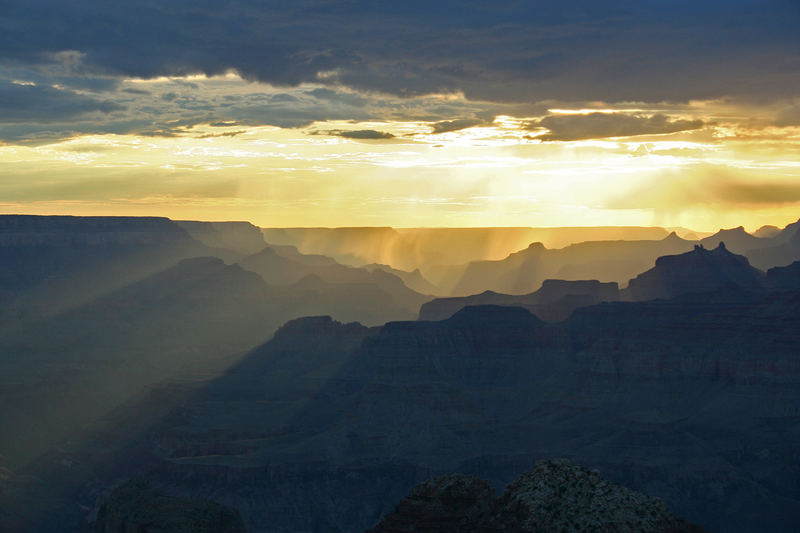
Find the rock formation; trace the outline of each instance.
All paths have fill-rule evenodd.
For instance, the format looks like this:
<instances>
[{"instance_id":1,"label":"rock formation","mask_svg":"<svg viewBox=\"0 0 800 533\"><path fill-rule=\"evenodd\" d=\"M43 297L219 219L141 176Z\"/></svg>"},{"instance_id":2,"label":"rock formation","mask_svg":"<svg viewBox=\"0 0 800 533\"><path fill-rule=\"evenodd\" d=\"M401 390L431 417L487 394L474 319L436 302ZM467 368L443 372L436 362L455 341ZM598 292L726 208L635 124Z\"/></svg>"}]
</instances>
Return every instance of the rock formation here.
<instances>
[{"instance_id":1,"label":"rock formation","mask_svg":"<svg viewBox=\"0 0 800 533\"><path fill-rule=\"evenodd\" d=\"M630 300L650 300L658 298L671 298L684 294L712 291L728 284L750 289L760 289L763 284L763 272L751 267L746 257L734 254L727 250L724 243L720 242L715 250L707 250L701 245L696 245L693 251L677 255L662 256L657 259L653 268L630 280L628 287L623 291L622 298Z\"/></svg>"},{"instance_id":2,"label":"rock formation","mask_svg":"<svg viewBox=\"0 0 800 533\"><path fill-rule=\"evenodd\" d=\"M564 460L539 461L533 470L525 473L507 487L503 495L496 500L488 481L465 475L453 474L429 480L417 485L370 533L400 533L423 532L454 533L532 532L665 533L702 533L702 529L674 516L661 500L649 497L605 480L596 472L575 466Z\"/></svg>"}]
</instances>

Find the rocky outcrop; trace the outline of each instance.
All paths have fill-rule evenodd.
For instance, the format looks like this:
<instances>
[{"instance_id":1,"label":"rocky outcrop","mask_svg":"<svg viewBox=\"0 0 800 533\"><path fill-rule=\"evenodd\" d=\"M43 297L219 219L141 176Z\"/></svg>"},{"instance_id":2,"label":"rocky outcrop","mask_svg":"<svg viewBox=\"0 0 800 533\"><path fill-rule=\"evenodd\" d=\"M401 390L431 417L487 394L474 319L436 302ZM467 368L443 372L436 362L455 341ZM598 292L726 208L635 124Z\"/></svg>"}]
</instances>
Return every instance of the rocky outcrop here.
<instances>
[{"instance_id":1,"label":"rocky outcrop","mask_svg":"<svg viewBox=\"0 0 800 533\"><path fill-rule=\"evenodd\" d=\"M246 533L243 521L237 510L206 500L166 496L155 490L144 480L132 480L114 490L108 500L99 510L95 529L96 533Z\"/></svg>"},{"instance_id":2,"label":"rocky outcrop","mask_svg":"<svg viewBox=\"0 0 800 533\"><path fill-rule=\"evenodd\" d=\"M370 533L400 533L426 531L442 533L516 532L699 533L703 530L672 514L661 500L644 495L603 479L597 472L573 465L563 460L540 461L533 470L523 474L507 487L501 498L495 499L489 482L472 476L454 474L426 481L416 486Z\"/></svg>"},{"instance_id":3,"label":"rocky outcrop","mask_svg":"<svg viewBox=\"0 0 800 533\"><path fill-rule=\"evenodd\" d=\"M622 298L629 300L650 300L660 298L673 298L682 294L712 291L729 284L748 289L757 289L763 286L763 272L751 267L746 257L734 254L727 250L724 243L720 242L716 249L708 250L701 245L696 245L693 251L682 254L658 257L653 268L630 280L628 288L623 291Z\"/></svg>"}]
</instances>

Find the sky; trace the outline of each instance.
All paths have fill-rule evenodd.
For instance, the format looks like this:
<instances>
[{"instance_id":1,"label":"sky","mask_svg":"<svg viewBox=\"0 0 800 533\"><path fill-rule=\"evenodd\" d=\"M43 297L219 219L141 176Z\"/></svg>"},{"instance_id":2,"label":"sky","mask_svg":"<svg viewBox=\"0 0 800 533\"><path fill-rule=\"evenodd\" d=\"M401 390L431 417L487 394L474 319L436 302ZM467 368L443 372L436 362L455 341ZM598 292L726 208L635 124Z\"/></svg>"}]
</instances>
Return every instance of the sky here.
<instances>
[{"instance_id":1,"label":"sky","mask_svg":"<svg viewBox=\"0 0 800 533\"><path fill-rule=\"evenodd\" d=\"M261 226L558 226L635 225L686 226L703 232L742 225L751 231L765 224L783 225L800 219L800 5L797 0L719 1L488 1L206 0L0 0L0 213L99 215L160 215L176 219L247 220Z\"/></svg>"}]
</instances>

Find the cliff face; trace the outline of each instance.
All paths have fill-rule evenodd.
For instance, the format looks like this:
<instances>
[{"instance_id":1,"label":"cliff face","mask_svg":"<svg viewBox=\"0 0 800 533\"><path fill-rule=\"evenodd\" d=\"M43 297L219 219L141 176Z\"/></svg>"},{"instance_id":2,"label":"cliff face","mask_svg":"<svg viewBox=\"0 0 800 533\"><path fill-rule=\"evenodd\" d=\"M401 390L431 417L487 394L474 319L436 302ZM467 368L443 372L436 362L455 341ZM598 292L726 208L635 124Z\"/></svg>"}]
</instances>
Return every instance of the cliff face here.
<instances>
[{"instance_id":1,"label":"cliff face","mask_svg":"<svg viewBox=\"0 0 800 533\"><path fill-rule=\"evenodd\" d=\"M503 495L496 500L488 481L465 475L455 474L429 480L419 484L370 533L410 533L416 531L436 531L440 533L517 532L584 532L655 533L702 533L702 529L674 516L663 502L602 479L598 473L573 465L563 460L540 461L534 469L523 474L507 487Z\"/></svg>"},{"instance_id":2,"label":"cliff face","mask_svg":"<svg viewBox=\"0 0 800 533\"><path fill-rule=\"evenodd\" d=\"M255 254L266 246L261 230L248 222L212 222L190 221L177 221L176 224L187 231L193 238L212 248L227 249L243 255Z\"/></svg>"},{"instance_id":3,"label":"cliff face","mask_svg":"<svg viewBox=\"0 0 800 533\"><path fill-rule=\"evenodd\" d=\"M0 247L13 246L45 246L68 247L74 246L131 245L174 244L188 240L188 234L168 218L154 217L83 217L61 216L0 215Z\"/></svg>"},{"instance_id":4,"label":"cliff face","mask_svg":"<svg viewBox=\"0 0 800 533\"><path fill-rule=\"evenodd\" d=\"M105 504L100 508L95 529L95 533L247 533L239 512L234 509L206 500L166 496L152 489L146 481L135 480L115 489Z\"/></svg>"}]
</instances>

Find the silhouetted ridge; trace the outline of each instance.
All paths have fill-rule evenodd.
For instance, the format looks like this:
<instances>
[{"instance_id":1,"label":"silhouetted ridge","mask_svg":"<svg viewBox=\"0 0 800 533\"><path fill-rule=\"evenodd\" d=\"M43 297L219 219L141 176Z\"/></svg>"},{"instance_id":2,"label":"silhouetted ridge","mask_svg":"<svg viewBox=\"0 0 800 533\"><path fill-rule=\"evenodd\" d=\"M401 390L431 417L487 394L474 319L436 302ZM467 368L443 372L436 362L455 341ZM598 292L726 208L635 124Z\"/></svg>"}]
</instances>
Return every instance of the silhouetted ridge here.
<instances>
[{"instance_id":1,"label":"silhouetted ridge","mask_svg":"<svg viewBox=\"0 0 800 533\"><path fill-rule=\"evenodd\" d=\"M800 220L788 225L776 234L769 238L758 239L758 244L746 252L748 257L753 265L764 270L778 266L785 266L790 264L795 261L800 260Z\"/></svg>"},{"instance_id":2,"label":"silhouetted ridge","mask_svg":"<svg viewBox=\"0 0 800 533\"><path fill-rule=\"evenodd\" d=\"M419 320L444 320L466 306L473 305L494 305L523 307L544 320L557 321L565 319L574 309L607 301L617 301L619 292L617 282L602 283L596 280L582 280L572 281L547 279L543 281L542 286L535 292L524 295L513 295L497 293L490 290L475 295L463 297L438 298L424 304L420 308Z\"/></svg>"},{"instance_id":3,"label":"silhouetted ridge","mask_svg":"<svg viewBox=\"0 0 800 533\"><path fill-rule=\"evenodd\" d=\"M761 238L770 238L774 237L779 234L781 230L777 226L771 225L763 225L753 233L753 236Z\"/></svg>"},{"instance_id":4,"label":"silhouetted ridge","mask_svg":"<svg viewBox=\"0 0 800 533\"><path fill-rule=\"evenodd\" d=\"M694 250L683 254L659 257L655 263L655 267L643 273L631 280L628 287L624 292L625 299L634 300L647 300L659 298L671 298L685 293L710 291L732 282L742 287L757 288L763 284L763 273L750 266L746 257L729 252L721 241L716 249L710 250L696 244Z\"/></svg>"},{"instance_id":5,"label":"silhouetted ridge","mask_svg":"<svg viewBox=\"0 0 800 533\"><path fill-rule=\"evenodd\" d=\"M763 239L752 235L746 232L743 226L729 229L722 229L713 235L701 239L699 243L706 248L711 249L716 247L723 242L727 245L727 247L735 253L744 254L750 250L764 246L770 242L768 239Z\"/></svg>"},{"instance_id":6,"label":"silhouetted ridge","mask_svg":"<svg viewBox=\"0 0 800 533\"><path fill-rule=\"evenodd\" d=\"M505 294L521 295L528 294L537 289L548 279L556 279L572 281L593 279L608 282L625 282L650 267L657 257L691 250L691 243L674 235L657 240L641 241L590 241L573 244L561 249L548 249L537 243L497 261L475 261L468 264L449 268L439 275L442 279L441 286L455 296L476 294L488 289Z\"/></svg>"}]
</instances>

